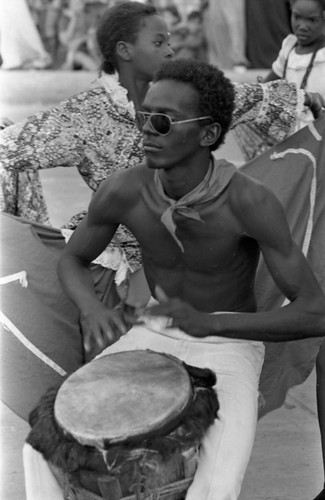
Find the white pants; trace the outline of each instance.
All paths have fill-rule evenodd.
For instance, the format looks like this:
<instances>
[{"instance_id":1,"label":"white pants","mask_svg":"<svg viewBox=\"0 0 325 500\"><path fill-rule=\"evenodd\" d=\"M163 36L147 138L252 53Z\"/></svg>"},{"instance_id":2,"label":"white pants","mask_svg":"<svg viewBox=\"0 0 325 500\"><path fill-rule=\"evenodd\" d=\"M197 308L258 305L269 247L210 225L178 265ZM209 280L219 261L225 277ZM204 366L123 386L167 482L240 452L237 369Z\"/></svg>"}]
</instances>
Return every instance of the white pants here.
<instances>
[{"instance_id":1,"label":"white pants","mask_svg":"<svg viewBox=\"0 0 325 500\"><path fill-rule=\"evenodd\" d=\"M29 444L25 443L23 449L23 459L25 483L26 500L64 500L63 491L53 474L47 462L39 452L32 448Z\"/></svg>"},{"instance_id":2,"label":"white pants","mask_svg":"<svg viewBox=\"0 0 325 500\"><path fill-rule=\"evenodd\" d=\"M238 498L244 476L250 457L254 441L257 418L258 382L264 356L264 347L262 343L227 339L219 337L194 338L177 329L165 329L166 318L156 318L144 325L134 327L116 343L103 351L98 357L115 352L139 349L148 349L173 355L187 363L198 367L209 368L215 372L217 377L216 389L220 405L218 417L208 431L201 445L199 462L193 483L187 493L186 500L234 500ZM24 459L26 494L27 500L63 500L63 495L46 463L40 454L25 444ZM53 478L49 482L49 474Z\"/></svg>"},{"instance_id":3,"label":"white pants","mask_svg":"<svg viewBox=\"0 0 325 500\"><path fill-rule=\"evenodd\" d=\"M216 389L220 405L218 417L208 431L201 445L198 468L193 482L187 493L186 500L234 500L238 498L244 476L250 457L255 437L258 403L258 383L264 357L264 345L260 342L254 342L228 339L221 337L194 338L177 329L165 329L166 318L155 318L143 325L134 327L115 344L104 350L98 357L115 352L139 349L147 349L170 354L189 364L204 368L209 368L215 372L217 377Z\"/></svg>"}]
</instances>

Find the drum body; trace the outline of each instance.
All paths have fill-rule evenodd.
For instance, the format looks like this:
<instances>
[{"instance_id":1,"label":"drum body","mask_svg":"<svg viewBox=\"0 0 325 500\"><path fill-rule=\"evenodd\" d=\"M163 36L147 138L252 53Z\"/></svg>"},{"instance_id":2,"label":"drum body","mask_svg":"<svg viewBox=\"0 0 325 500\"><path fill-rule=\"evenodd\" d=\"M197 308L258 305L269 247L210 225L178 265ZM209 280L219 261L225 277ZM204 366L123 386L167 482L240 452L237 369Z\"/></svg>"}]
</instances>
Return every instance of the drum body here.
<instances>
[{"instance_id":1,"label":"drum body","mask_svg":"<svg viewBox=\"0 0 325 500\"><path fill-rule=\"evenodd\" d=\"M215 377L210 370L202 370L188 366L171 356L151 351L127 351L104 356L82 367L69 377L52 397L52 422L59 436L54 453L45 452L32 434L43 418L34 415L34 425L27 441L44 455L64 490L65 499L104 498L111 500L139 500L161 498L168 500L183 500L195 473L198 457L198 449L203 435L216 416L219 404L213 388Z\"/></svg>"}]
</instances>

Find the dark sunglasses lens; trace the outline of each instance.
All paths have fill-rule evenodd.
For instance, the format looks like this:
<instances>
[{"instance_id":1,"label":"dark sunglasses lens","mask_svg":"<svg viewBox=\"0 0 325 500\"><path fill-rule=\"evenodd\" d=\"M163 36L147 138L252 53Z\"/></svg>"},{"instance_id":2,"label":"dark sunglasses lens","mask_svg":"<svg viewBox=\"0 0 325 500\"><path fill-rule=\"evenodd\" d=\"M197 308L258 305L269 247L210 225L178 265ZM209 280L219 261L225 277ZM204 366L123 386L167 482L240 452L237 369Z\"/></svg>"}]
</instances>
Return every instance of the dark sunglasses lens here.
<instances>
[{"instance_id":1,"label":"dark sunglasses lens","mask_svg":"<svg viewBox=\"0 0 325 500\"><path fill-rule=\"evenodd\" d=\"M150 119L153 127L158 133L164 135L168 134L171 128L171 123L168 117L168 116L160 114L153 114Z\"/></svg>"}]
</instances>

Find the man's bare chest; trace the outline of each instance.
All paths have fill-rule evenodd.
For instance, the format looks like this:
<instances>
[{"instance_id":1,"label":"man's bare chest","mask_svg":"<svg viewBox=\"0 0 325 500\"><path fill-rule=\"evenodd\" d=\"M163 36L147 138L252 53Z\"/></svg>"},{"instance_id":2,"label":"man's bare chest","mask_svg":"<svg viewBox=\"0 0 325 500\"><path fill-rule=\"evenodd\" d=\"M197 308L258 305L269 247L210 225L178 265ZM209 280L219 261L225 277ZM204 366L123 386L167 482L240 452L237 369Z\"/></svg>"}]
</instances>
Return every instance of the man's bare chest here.
<instances>
[{"instance_id":1,"label":"man's bare chest","mask_svg":"<svg viewBox=\"0 0 325 500\"><path fill-rule=\"evenodd\" d=\"M191 213L175 210L164 220L165 206L160 207L155 204L155 210L148 211L145 206L138 206L137 210L129 220L129 227L139 242L143 253L144 257L159 266L167 268L178 267L187 267L198 272L221 272L225 269L235 265L234 260L247 258L242 243L242 228L227 205L226 200L220 200L205 204L193 208L198 217Z\"/></svg>"}]
</instances>

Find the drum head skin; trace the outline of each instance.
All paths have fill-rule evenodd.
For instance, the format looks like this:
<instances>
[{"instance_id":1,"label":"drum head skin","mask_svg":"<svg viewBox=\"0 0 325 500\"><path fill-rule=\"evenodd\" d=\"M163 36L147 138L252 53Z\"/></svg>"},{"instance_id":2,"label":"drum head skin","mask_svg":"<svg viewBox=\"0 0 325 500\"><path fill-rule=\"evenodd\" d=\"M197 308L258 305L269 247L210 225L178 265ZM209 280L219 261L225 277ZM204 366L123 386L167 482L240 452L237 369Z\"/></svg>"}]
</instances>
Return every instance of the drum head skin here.
<instances>
[{"instance_id":1,"label":"drum head skin","mask_svg":"<svg viewBox=\"0 0 325 500\"><path fill-rule=\"evenodd\" d=\"M192 388L190 378L185 368L178 359L168 355L147 350L137 350L110 354L93 361L80 368L65 381L59 390L54 407L56 421L66 433L76 439L79 443L105 449L114 444L125 443L134 443L153 436L163 435L176 427L185 413L192 397Z\"/></svg>"}]
</instances>

